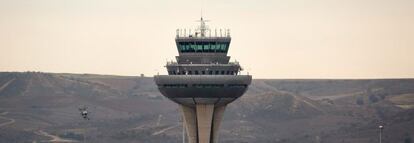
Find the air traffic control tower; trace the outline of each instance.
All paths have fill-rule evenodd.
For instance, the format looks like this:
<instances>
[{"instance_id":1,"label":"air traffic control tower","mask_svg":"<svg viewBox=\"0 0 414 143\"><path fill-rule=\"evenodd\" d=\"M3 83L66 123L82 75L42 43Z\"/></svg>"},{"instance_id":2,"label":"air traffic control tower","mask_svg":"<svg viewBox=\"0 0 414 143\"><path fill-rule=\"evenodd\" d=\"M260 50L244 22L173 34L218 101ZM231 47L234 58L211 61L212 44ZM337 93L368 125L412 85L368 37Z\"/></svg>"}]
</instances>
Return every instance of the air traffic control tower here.
<instances>
[{"instance_id":1,"label":"air traffic control tower","mask_svg":"<svg viewBox=\"0 0 414 143\"><path fill-rule=\"evenodd\" d=\"M231 40L229 30L210 30L205 24L206 21L201 18L199 27L192 32L188 30L177 29L177 34L175 39L177 48L179 54L176 58L177 62L167 62L166 67L168 71L168 75L156 75L154 79L161 93L166 97L180 105L183 116L184 124L187 134L188 143L218 143L218 132L220 125L226 106L244 94L252 80L252 76L248 75L240 75L241 67L238 62L229 62L230 58L227 54Z\"/></svg>"}]
</instances>

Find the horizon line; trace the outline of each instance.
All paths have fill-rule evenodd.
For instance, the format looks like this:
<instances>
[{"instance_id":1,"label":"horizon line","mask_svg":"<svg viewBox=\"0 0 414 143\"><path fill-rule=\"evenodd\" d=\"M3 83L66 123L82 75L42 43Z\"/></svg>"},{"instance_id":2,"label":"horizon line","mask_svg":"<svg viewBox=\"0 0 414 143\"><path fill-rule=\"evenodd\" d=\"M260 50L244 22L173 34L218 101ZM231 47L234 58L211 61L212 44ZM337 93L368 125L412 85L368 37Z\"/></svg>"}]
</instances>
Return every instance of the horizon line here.
<instances>
[{"instance_id":1,"label":"horizon line","mask_svg":"<svg viewBox=\"0 0 414 143\"><path fill-rule=\"evenodd\" d=\"M315 78L311 77L307 78L308 77L292 78L264 78L262 77L258 78L254 78L254 74L252 79L257 80L267 80L271 79L284 80L386 80L405 79L414 79L414 77L383 77L379 78L369 77L358 78L354 77L345 78L339 77L335 78L331 77L321 77ZM91 73L86 72L82 73L78 72L59 72L31 71L0 71L0 73L36 73L55 74L67 74L86 75L92 75L111 76L130 77L138 77L142 76L140 74L134 75L111 74ZM150 76L143 74L145 78L146 77L154 77L156 74Z\"/></svg>"}]
</instances>

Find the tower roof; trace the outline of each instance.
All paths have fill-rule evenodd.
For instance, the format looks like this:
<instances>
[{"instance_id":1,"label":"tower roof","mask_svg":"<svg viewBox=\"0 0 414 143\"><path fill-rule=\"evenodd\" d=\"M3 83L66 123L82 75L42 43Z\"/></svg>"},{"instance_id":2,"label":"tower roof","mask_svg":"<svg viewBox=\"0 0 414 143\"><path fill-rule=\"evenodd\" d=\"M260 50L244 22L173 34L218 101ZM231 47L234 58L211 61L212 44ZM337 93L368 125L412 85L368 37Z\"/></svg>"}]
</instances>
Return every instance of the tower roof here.
<instances>
[{"instance_id":1,"label":"tower roof","mask_svg":"<svg viewBox=\"0 0 414 143\"><path fill-rule=\"evenodd\" d=\"M195 29L177 29L176 32L176 39L181 39L192 38L196 39L209 38L230 38L230 30L228 29L213 29L215 30L210 29L206 23L207 22L209 22L209 20L204 20L204 18L202 16L199 21L198 19L197 22L200 22L200 25Z\"/></svg>"}]
</instances>

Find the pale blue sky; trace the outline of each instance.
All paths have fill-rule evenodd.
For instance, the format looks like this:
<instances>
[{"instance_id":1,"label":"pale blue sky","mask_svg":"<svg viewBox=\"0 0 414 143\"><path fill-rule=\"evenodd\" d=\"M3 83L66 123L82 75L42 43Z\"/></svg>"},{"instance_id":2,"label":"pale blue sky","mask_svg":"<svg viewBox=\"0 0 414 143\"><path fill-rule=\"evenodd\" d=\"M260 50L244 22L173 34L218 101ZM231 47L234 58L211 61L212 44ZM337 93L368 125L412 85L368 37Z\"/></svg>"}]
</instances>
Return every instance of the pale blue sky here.
<instances>
[{"instance_id":1,"label":"pale blue sky","mask_svg":"<svg viewBox=\"0 0 414 143\"><path fill-rule=\"evenodd\" d=\"M165 73L164 67L166 60L174 59L177 54L174 42L175 30L179 28L194 28L199 24L194 21L199 19L202 6L205 18L211 20L208 24L213 28L230 28L233 40L229 52L233 60L237 59L255 78L393 78L414 77L414 0L408 0L234 0L149 0L145 1L133 0L0 0L0 71L33 71L87 73L129 75Z\"/></svg>"}]
</instances>

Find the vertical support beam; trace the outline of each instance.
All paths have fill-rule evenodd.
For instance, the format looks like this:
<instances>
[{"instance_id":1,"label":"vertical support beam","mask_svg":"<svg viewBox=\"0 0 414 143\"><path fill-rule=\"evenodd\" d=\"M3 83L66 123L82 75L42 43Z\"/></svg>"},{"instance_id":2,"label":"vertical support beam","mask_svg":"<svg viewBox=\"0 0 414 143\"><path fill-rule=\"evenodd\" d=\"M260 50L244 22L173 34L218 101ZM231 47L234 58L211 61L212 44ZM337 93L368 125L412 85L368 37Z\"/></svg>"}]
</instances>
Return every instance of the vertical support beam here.
<instances>
[{"instance_id":1,"label":"vertical support beam","mask_svg":"<svg viewBox=\"0 0 414 143\"><path fill-rule=\"evenodd\" d=\"M186 127L188 143L197 143L197 125L196 112L195 108L189 107L182 105L180 105L182 111L185 127Z\"/></svg>"},{"instance_id":2,"label":"vertical support beam","mask_svg":"<svg viewBox=\"0 0 414 143\"><path fill-rule=\"evenodd\" d=\"M221 123L224 113L226 106L227 105L222 105L224 106L219 106L214 108L213 122L212 135L212 143L218 143L218 137L219 133L218 133Z\"/></svg>"},{"instance_id":3,"label":"vertical support beam","mask_svg":"<svg viewBox=\"0 0 414 143\"><path fill-rule=\"evenodd\" d=\"M197 120L198 128L198 132L199 142L197 143L210 143L212 124L214 109L214 104L197 104L196 107Z\"/></svg>"}]
</instances>

